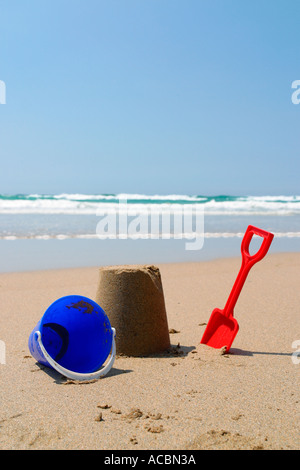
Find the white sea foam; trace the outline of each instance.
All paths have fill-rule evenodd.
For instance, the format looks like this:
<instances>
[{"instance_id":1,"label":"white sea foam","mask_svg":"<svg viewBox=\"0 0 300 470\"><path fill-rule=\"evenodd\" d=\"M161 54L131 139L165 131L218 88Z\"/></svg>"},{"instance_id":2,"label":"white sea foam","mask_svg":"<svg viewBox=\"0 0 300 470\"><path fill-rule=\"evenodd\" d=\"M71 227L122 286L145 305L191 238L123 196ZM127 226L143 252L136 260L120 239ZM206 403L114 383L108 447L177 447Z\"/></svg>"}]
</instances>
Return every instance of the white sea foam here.
<instances>
[{"instance_id":1,"label":"white sea foam","mask_svg":"<svg viewBox=\"0 0 300 470\"><path fill-rule=\"evenodd\" d=\"M80 239L97 239L101 240L110 239L142 239L149 240L154 239L153 234L149 233L137 233L133 235L123 234L122 233L114 235L98 234L80 234L76 235L70 234L46 235L29 235L13 236L15 235L0 236L0 240L12 240L10 241L30 239L39 240L50 240L48 239L57 240ZM244 233L240 232L221 232L223 233L213 232L204 233L200 232L183 232L181 233L162 233L154 238L167 239L193 239L196 237L203 237L208 239L213 238L217 239L224 238L243 238ZM274 235L277 238L300 238L300 232L275 232Z\"/></svg>"},{"instance_id":2,"label":"white sea foam","mask_svg":"<svg viewBox=\"0 0 300 470\"><path fill-rule=\"evenodd\" d=\"M201 206L206 216L213 215L279 215L283 216L300 215L300 196L263 196L231 197L219 196L213 197L178 195L155 195L151 196L140 194L97 195L75 194L60 194L52 196L32 194L24 197L0 197L0 214L54 214L87 215L97 215L104 212L109 213L127 211L145 213L157 211L170 211L174 213L181 210L184 204L191 212L197 206Z\"/></svg>"}]
</instances>

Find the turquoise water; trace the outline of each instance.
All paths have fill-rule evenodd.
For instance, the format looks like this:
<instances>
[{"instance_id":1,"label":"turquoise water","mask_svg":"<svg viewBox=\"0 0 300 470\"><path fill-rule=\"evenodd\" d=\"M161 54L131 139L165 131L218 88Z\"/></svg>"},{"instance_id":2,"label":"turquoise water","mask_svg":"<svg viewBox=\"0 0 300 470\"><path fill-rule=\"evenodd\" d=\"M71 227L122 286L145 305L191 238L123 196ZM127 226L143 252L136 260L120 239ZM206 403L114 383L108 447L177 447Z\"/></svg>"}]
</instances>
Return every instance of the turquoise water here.
<instances>
[{"instance_id":1,"label":"turquoise water","mask_svg":"<svg viewBox=\"0 0 300 470\"><path fill-rule=\"evenodd\" d=\"M134 194L104 195L69 194L51 195L32 195L0 195L0 272L114 264L178 262L187 261L199 261L219 257L240 256L240 243L247 226L251 224L276 234L269 252L288 251L300 251L300 196L248 196L156 195L151 196ZM113 237L108 238L108 232L99 232L99 227L106 220L115 222L116 230ZM191 251L187 250L187 242L197 236L202 237L203 243L198 250ZM135 227L134 237L124 234L124 227L120 230L120 220L126 216L127 227ZM152 214L159 216L155 239L151 239L152 221ZM187 215L189 223L185 225L184 214ZM183 223L178 232L178 221ZM167 224L162 220L171 222Z\"/></svg>"},{"instance_id":2,"label":"turquoise water","mask_svg":"<svg viewBox=\"0 0 300 470\"><path fill-rule=\"evenodd\" d=\"M134 194L104 195L69 194L51 195L32 195L0 195L0 239L49 238L97 238L96 227L102 217L109 214L117 217L126 214L129 222L138 216L145 219L152 213L157 212L174 216L187 211L194 212L194 220L197 211L202 211L205 221L205 231L206 237L226 237L239 235L249 223L262 225L265 229L275 232L281 237L300 237L300 196L246 196L240 197L223 195L219 196L157 195L150 196ZM173 234L172 227L166 233L166 228L160 227L159 234L167 236ZM190 231L194 232L196 228L191 226Z\"/></svg>"}]
</instances>

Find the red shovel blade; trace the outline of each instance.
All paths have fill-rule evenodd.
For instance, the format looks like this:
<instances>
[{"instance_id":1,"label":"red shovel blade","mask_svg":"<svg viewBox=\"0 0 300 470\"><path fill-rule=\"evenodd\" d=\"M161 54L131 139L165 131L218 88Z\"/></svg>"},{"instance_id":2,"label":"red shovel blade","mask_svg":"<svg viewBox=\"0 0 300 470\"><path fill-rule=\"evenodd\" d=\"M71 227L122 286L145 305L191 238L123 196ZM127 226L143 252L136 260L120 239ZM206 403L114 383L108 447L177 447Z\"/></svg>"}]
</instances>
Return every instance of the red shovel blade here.
<instances>
[{"instance_id":1,"label":"red shovel blade","mask_svg":"<svg viewBox=\"0 0 300 470\"><path fill-rule=\"evenodd\" d=\"M232 344L239 329L238 321L231 315L226 317L223 313L223 310L215 308L212 313L202 338L201 343L212 347L218 349L225 347L228 352Z\"/></svg>"}]
</instances>

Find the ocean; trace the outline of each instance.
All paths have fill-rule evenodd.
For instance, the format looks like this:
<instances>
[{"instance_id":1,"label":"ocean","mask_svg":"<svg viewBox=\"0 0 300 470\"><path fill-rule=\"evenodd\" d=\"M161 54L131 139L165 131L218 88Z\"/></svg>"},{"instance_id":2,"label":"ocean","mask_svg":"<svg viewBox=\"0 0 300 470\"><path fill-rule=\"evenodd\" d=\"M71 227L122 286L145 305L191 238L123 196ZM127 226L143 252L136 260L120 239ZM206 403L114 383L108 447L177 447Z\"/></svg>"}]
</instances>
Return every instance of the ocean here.
<instances>
[{"instance_id":1,"label":"ocean","mask_svg":"<svg viewBox=\"0 0 300 470\"><path fill-rule=\"evenodd\" d=\"M240 243L248 224L273 232L275 236L270 252L287 251L300 251L300 196L241 196L219 195L214 196L190 195L98 194L100 195L72 194L43 195L39 194L0 195L0 271L4 272L116 264L155 263L193 261L199 261L219 257L240 256ZM253 242L254 249L259 244L258 240ZM199 240L198 244L192 244L193 240Z\"/></svg>"}]
</instances>

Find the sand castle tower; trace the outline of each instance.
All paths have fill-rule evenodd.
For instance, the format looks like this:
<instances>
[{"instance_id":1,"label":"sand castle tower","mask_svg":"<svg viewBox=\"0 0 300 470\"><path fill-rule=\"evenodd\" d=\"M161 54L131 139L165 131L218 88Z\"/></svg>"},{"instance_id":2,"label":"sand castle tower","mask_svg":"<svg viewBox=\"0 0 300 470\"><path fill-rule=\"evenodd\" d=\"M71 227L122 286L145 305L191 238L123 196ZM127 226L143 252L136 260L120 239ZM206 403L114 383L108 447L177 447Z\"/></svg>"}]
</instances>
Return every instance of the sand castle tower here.
<instances>
[{"instance_id":1,"label":"sand castle tower","mask_svg":"<svg viewBox=\"0 0 300 470\"><path fill-rule=\"evenodd\" d=\"M96 295L96 302L104 309L112 325L116 330L116 346L117 354L123 354L129 356L145 356L164 351L170 347L170 341L164 296L160 272L158 267L151 265L124 265L122 266L110 266L100 268L98 288Z\"/></svg>"}]
</instances>

